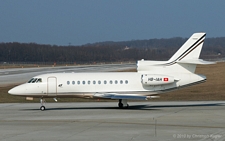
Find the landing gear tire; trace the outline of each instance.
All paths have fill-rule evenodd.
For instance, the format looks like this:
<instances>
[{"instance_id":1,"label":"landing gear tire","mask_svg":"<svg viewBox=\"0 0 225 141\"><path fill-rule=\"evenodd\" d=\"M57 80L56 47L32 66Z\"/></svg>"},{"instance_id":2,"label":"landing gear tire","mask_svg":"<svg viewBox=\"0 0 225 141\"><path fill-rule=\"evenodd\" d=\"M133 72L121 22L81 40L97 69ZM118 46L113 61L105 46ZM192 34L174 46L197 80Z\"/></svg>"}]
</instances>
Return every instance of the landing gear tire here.
<instances>
[{"instance_id":1,"label":"landing gear tire","mask_svg":"<svg viewBox=\"0 0 225 141\"><path fill-rule=\"evenodd\" d=\"M127 104L127 100L125 99L119 99L118 107L121 109L124 108L128 108L130 106Z\"/></svg>"},{"instance_id":2,"label":"landing gear tire","mask_svg":"<svg viewBox=\"0 0 225 141\"><path fill-rule=\"evenodd\" d=\"M118 103L118 107L122 109L123 108L123 104L122 103Z\"/></svg>"},{"instance_id":3,"label":"landing gear tire","mask_svg":"<svg viewBox=\"0 0 225 141\"><path fill-rule=\"evenodd\" d=\"M40 109L42 111L46 110L45 109L45 106L41 106Z\"/></svg>"}]
</instances>

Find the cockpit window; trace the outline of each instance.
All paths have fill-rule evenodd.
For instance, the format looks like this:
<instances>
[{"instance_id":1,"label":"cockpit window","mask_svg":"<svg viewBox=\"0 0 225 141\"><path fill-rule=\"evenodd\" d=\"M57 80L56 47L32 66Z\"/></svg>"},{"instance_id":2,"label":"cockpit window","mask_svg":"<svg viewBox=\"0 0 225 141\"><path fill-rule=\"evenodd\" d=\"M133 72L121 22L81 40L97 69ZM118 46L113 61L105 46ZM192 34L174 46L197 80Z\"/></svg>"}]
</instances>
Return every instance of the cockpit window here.
<instances>
[{"instance_id":1,"label":"cockpit window","mask_svg":"<svg viewBox=\"0 0 225 141\"><path fill-rule=\"evenodd\" d=\"M32 79L27 82L30 83L32 82L34 78L32 78Z\"/></svg>"},{"instance_id":2,"label":"cockpit window","mask_svg":"<svg viewBox=\"0 0 225 141\"><path fill-rule=\"evenodd\" d=\"M39 77L36 83L41 83L42 81L41 77L40 79Z\"/></svg>"},{"instance_id":3,"label":"cockpit window","mask_svg":"<svg viewBox=\"0 0 225 141\"><path fill-rule=\"evenodd\" d=\"M31 83L35 83L37 80L37 78L34 78Z\"/></svg>"},{"instance_id":4,"label":"cockpit window","mask_svg":"<svg viewBox=\"0 0 225 141\"><path fill-rule=\"evenodd\" d=\"M33 78L26 83L41 83L42 81L42 79L40 78Z\"/></svg>"}]
</instances>

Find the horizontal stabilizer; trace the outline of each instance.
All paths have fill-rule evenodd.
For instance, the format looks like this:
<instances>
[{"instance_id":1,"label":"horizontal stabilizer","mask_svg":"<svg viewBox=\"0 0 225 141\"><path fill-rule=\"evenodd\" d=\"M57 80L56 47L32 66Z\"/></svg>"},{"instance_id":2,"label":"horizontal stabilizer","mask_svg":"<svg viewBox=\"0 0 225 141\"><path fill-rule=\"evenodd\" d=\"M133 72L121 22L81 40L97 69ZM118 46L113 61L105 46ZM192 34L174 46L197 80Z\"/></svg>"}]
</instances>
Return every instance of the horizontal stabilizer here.
<instances>
[{"instance_id":1,"label":"horizontal stabilizer","mask_svg":"<svg viewBox=\"0 0 225 141\"><path fill-rule=\"evenodd\" d=\"M216 62L205 61L201 59L189 59L185 60L176 61L177 63L190 64L199 64L206 65L211 64L215 64Z\"/></svg>"}]
</instances>

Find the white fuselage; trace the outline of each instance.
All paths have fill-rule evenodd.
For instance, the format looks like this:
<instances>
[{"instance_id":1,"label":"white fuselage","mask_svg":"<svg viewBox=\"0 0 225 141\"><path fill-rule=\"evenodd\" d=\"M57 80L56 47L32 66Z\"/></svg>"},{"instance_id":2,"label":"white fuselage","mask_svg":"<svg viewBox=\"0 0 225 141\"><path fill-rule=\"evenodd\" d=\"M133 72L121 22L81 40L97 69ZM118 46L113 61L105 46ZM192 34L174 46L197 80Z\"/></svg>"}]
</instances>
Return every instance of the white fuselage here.
<instances>
[{"instance_id":1,"label":"white fuselage","mask_svg":"<svg viewBox=\"0 0 225 141\"><path fill-rule=\"evenodd\" d=\"M157 94L172 90L188 85L205 81L207 79L203 76L189 73L174 74L178 79L172 83L168 84L154 85L144 85L142 81L143 74L136 72L113 72L107 73L56 73L40 75L33 78L41 79L41 78L43 82L30 83L26 83L15 88L10 90L9 93L13 93L15 95L35 97L80 97L93 98L93 95L97 93L108 93L129 94L138 94L148 96L148 95ZM169 75L172 76L172 74Z\"/></svg>"}]
</instances>

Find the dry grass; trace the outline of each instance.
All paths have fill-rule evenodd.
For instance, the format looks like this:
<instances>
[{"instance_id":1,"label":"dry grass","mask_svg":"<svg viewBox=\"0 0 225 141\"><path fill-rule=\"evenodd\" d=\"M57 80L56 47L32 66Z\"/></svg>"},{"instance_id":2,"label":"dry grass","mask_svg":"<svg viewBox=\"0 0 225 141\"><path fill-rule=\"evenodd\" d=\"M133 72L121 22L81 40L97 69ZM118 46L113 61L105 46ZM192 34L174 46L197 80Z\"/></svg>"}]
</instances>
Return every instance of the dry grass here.
<instances>
[{"instance_id":1,"label":"dry grass","mask_svg":"<svg viewBox=\"0 0 225 141\"><path fill-rule=\"evenodd\" d=\"M175 91L163 94L161 94L159 99L153 99L153 101L197 101L218 100L225 100L225 64L223 61L222 63L218 63L213 65L198 65L196 72L198 74L203 74L207 76L207 82L197 85L189 87ZM39 99L35 99L34 101L26 101L24 97L19 97L10 95L7 93L9 89L15 86L16 85L12 85L10 86L0 86L0 95L1 95L0 99L0 103L17 102L39 102ZM99 101L95 99L90 99L70 98L64 98L62 99L57 99L61 102L74 102L93 101ZM50 102L54 102L53 101L52 99L46 99L46 101ZM102 101L111 101L109 100L99 100ZM134 71L136 70L132 69L128 71Z\"/></svg>"}]
</instances>

